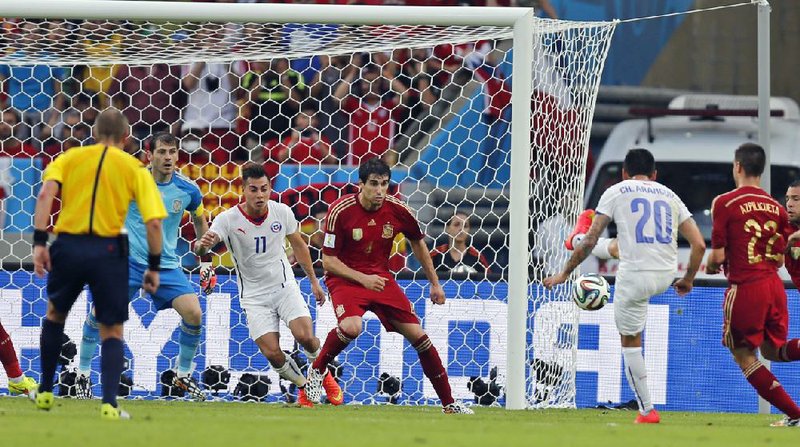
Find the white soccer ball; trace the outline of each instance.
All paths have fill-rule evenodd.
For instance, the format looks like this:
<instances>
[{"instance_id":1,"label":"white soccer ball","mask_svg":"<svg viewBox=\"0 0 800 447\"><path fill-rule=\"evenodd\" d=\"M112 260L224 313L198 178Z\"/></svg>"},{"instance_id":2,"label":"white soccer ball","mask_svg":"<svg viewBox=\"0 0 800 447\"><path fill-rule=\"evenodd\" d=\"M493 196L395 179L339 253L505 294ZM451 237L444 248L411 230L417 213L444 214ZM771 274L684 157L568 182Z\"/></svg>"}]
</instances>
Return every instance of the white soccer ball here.
<instances>
[{"instance_id":1,"label":"white soccer ball","mask_svg":"<svg viewBox=\"0 0 800 447\"><path fill-rule=\"evenodd\" d=\"M572 294L573 300L580 309L592 311L601 309L608 301L610 294L610 288L608 283L605 278L595 273L588 273L581 276L575 281Z\"/></svg>"}]
</instances>

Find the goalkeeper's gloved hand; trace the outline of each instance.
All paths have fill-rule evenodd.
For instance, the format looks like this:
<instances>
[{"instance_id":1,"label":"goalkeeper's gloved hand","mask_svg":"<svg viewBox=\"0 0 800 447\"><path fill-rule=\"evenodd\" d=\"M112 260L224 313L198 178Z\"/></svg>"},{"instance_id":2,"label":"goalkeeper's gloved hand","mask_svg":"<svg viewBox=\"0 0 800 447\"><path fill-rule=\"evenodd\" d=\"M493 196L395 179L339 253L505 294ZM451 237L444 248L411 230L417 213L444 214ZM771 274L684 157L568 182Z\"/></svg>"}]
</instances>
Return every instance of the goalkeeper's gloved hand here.
<instances>
[{"instance_id":1,"label":"goalkeeper's gloved hand","mask_svg":"<svg viewBox=\"0 0 800 447\"><path fill-rule=\"evenodd\" d=\"M217 279L216 274L211 262L200 262L200 285L202 290L205 295L211 294L214 290L217 284Z\"/></svg>"}]
</instances>

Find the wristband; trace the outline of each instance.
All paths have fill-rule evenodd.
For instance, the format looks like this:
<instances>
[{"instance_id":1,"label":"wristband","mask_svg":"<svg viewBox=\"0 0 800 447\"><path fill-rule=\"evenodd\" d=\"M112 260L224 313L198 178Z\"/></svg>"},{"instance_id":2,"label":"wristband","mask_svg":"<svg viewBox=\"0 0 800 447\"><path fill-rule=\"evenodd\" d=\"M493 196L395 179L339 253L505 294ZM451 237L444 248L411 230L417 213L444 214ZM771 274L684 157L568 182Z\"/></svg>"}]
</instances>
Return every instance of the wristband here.
<instances>
[{"instance_id":1,"label":"wristband","mask_svg":"<svg viewBox=\"0 0 800 447\"><path fill-rule=\"evenodd\" d=\"M33 246L46 246L48 241L49 236L48 231L35 229L33 237Z\"/></svg>"},{"instance_id":2,"label":"wristband","mask_svg":"<svg viewBox=\"0 0 800 447\"><path fill-rule=\"evenodd\" d=\"M161 254L148 254L148 269L151 271L160 271L160 266Z\"/></svg>"}]
</instances>

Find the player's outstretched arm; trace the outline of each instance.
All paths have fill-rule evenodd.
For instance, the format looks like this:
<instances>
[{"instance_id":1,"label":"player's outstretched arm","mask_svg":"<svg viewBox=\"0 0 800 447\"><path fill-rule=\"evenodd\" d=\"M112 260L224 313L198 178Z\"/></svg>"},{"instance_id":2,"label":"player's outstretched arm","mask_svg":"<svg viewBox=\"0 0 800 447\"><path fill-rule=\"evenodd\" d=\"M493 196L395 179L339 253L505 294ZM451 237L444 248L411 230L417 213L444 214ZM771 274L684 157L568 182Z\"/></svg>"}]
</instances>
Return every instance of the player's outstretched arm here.
<instances>
[{"instance_id":1,"label":"player's outstretched arm","mask_svg":"<svg viewBox=\"0 0 800 447\"><path fill-rule=\"evenodd\" d=\"M194 253L198 256L204 256L215 246L221 241L220 237L214 231L208 230L195 243L194 249Z\"/></svg>"},{"instance_id":2,"label":"player's outstretched arm","mask_svg":"<svg viewBox=\"0 0 800 447\"><path fill-rule=\"evenodd\" d=\"M298 231L287 236L296 259L308 277L311 283L312 292L318 305L324 304L326 298L324 290L322 288L314 271L308 246L301 233Z\"/></svg>"},{"instance_id":3,"label":"player's outstretched arm","mask_svg":"<svg viewBox=\"0 0 800 447\"><path fill-rule=\"evenodd\" d=\"M33 256L35 273L40 277L44 277L45 273L50 271L51 266L49 250L46 244L46 232L49 227L53 202L60 189L58 181L48 180L44 182L38 194L35 207L34 224L34 229L38 232L45 232L43 235L45 239L44 244L34 243Z\"/></svg>"},{"instance_id":4,"label":"player's outstretched arm","mask_svg":"<svg viewBox=\"0 0 800 447\"><path fill-rule=\"evenodd\" d=\"M349 267L336 256L323 254L323 266L326 271L334 275L360 284L367 289L375 291L383 291L385 285L386 279L378 275L367 275Z\"/></svg>"},{"instance_id":5,"label":"player's outstretched arm","mask_svg":"<svg viewBox=\"0 0 800 447\"><path fill-rule=\"evenodd\" d=\"M542 285L549 289L566 281L570 274L589 256L596 245L600 235L606 228L611 221L610 217L603 214L598 213L593 220L591 227L584 237L580 244L576 247L563 269L559 274L545 278Z\"/></svg>"},{"instance_id":6,"label":"player's outstretched arm","mask_svg":"<svg viewBox=\"0 0 800 447\"><path fill-rule=\"evenodd\" d=\"M446 299L443 289L439 283L438 279L429 250L423 239L409 241L414 255L420 263L425 274L431 286L430 299L435 304L444 304Z\"/></svg>"},{"instance_id":7,"label":"player's outstretched arm","mask_svg":"<svg viewBox=\"0 0 800 447\"><path fill-rule=\"evenodd\" d=\"M691 251L689 261L685 275L674 283L674 287L679 296L687 295L691 290L693 286L693 281L699 268L706 249L705 240L693 218L688 218L678 228L681 235L689 242Z\"/></svg>"}]
</instances>

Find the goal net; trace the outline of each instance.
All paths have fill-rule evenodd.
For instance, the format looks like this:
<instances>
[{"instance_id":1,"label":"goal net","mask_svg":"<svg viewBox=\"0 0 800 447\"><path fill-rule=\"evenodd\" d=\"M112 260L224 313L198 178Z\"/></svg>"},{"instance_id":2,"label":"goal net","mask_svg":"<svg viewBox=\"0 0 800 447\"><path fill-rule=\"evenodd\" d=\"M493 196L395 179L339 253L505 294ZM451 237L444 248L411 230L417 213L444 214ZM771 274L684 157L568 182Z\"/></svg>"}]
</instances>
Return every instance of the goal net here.
<instances>
[{"instance_id":1,"label":"goal net","mask_svg":"<svg viewBox=\"0 0 800 447\"><path fill-rule=\"evenodd\" d=\"M278 16L274 21L113 20L113 11L102 20L17 17L2 19L0 71L5 87L0 128L0 185L2 189L2 301L0 320L13 339L24 369L36 379L39 368L38 336L46 305L45 281L32 276L30 249L34 203L43 168L62 152L93 141L91 125L99 110L112 106L124 111L133 133L127 149L144 157L147 138L157 131L170 131L180 139L179 173L199 185L209 219L239 202L242 191L239 168L244 161L262 162L272 181L275 200L289 204L308 239L315 264L320 269L320 223L330 203L343 194L356 191L358 162L380 156L392 166L391 193L405 200L418 215L449 301L436 307L427 299L428 283L403 236L383 228L396 241L390 263L445 364L455 398L482 404L503 403L508 372L508 320L525 321L524 400L528 406L574 406L577 314L565 287L546 293L538 283L568 258L562 242L581 210L590 125L601 72L615 24L533 20L532 95L520 94L514 105L531 111L530 122L512 122L513 27L492 25L375 25L397 9L335 7L325 20L289 23L288 12L314 10L288 5L224 5ZM201 298L203 329L194 375L214 399L225 400L293 401L294 389L279 379L250 338L238 299L233 262L223 251L214 257L221 284L211 296ZM437 403L414 350L399 334L386 332L372 313L365 314L364 332L338 357L335 370L348 402ZM127 365L123 393L149 398L181 397L168 381L177 360L180 317L173 309L157 312L148 296L136 295L125 330ZM528 205L514 217L528 222L526 277L517 278L524 296L510 296L510 250L512 154L515 150L531 161L513 187L528 188ZM71 395L83 323L92 297L85 290L67 320L58 394ZM297 275L309 302L316 333L322 340L337 321L331 304L314 305L308 281ZM196 285L198 261L188 250L196 235L187 215L180 233L178 255ZM302 364L306 362L286 327L281 328L281 346ZM513 126L524 126L531 147L511 147ZM522 300L528 311L523 317L508 311L510 299ZM216 5L170 4L179 14ZM99 356L95 355L92 380L99 395ZM411 8L420 20L428 9ZM77 8L84 2L65 2Z\"/></svg>"}]
</instances>

